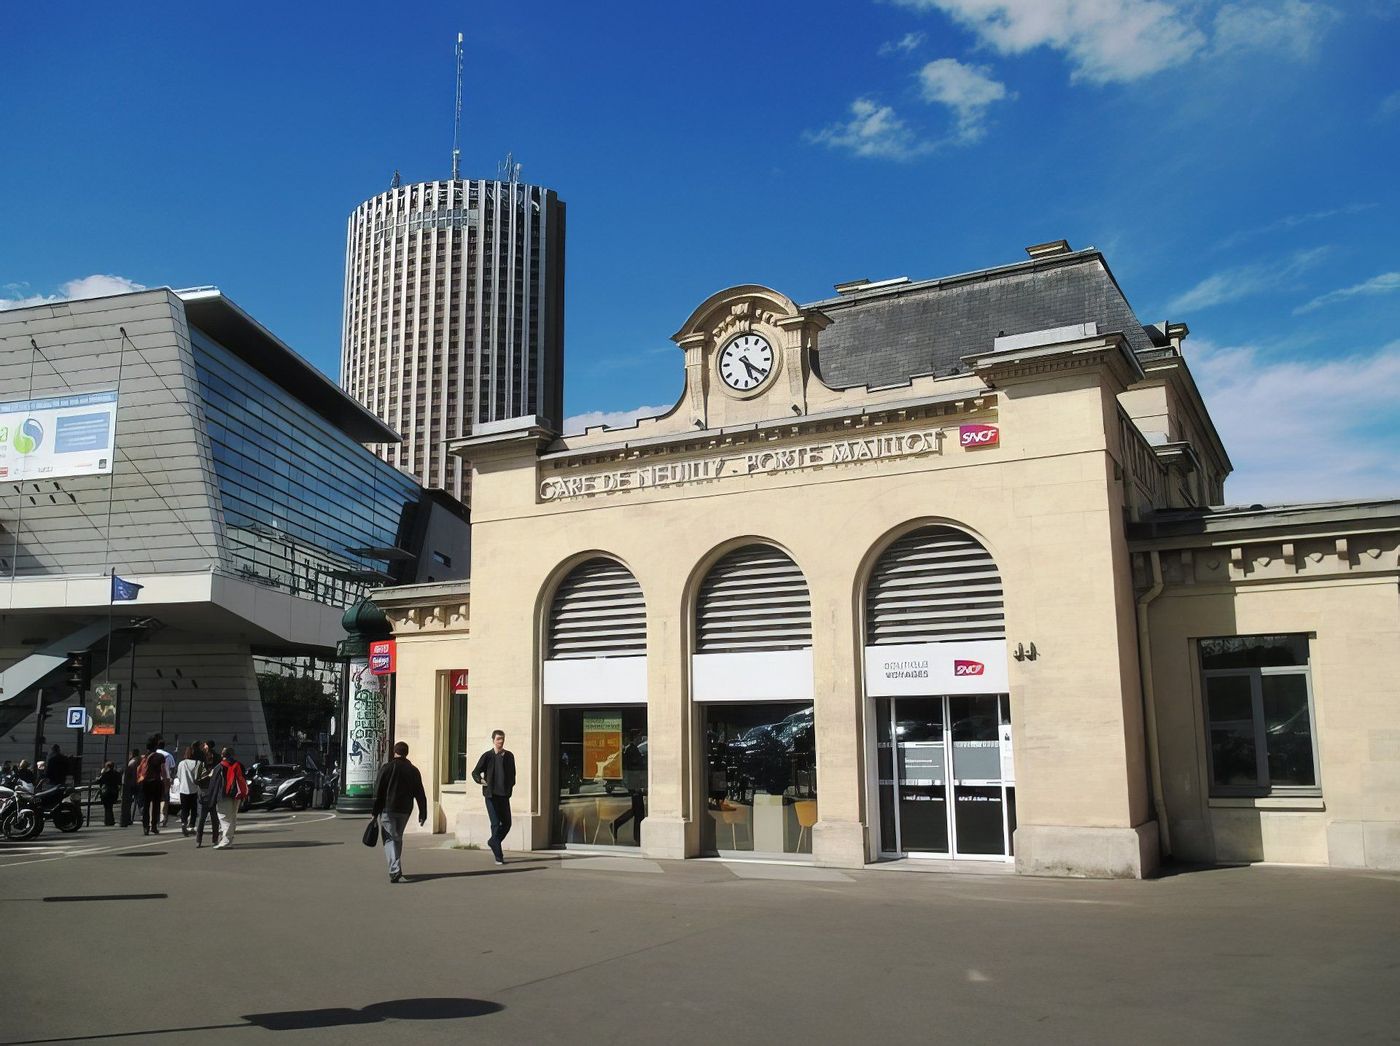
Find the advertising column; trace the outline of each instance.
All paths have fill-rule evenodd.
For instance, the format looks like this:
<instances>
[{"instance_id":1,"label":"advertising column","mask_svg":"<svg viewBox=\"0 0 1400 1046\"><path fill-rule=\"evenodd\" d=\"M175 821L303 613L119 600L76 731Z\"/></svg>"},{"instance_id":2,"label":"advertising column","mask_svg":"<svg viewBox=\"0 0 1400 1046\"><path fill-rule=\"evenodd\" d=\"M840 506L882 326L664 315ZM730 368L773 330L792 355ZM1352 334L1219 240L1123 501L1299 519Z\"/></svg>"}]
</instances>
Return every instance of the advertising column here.
<instances>
[{"instance_id":1,"label":"advertising column","mask_svg":"<svg viewBox=\"0 0 1400 1046\"><path fill-rule=\"evenodd\" d=\"M338 809L348 813L367 813L371 810L378 772L387 760L393 713L392 641L388 639L390 628L382 610L366 598L346 610L341 620L348 636L339 642L337 652L344 660L341 703L343 728L340 743L343 774ZM386 660L383 649L387 640L391 652Z\"/></svg>"},{"instance_id":2,"label":"advertising column","mask_svg":"<svg viewBox=\"0 0 1400 1046\"><path fill-rule=\"evenodd\" d=\"M369 657L355 657L350 660L346 731L345 796L352 799L372 800L377 775L386 758L389 729L389 689L391 676L373 673Z\"/></svg>"}]
</instances>

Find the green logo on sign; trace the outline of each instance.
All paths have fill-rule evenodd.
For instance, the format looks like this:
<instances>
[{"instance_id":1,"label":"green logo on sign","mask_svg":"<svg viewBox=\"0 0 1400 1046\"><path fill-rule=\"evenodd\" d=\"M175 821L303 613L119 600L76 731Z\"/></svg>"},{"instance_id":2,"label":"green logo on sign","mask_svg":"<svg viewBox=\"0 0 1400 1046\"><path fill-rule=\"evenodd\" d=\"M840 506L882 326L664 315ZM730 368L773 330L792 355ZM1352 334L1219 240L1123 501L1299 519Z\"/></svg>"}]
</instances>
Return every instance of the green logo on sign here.
<instances>
[{"instance_id":1,"label":"green logo on sign","mask_svg":"<svg viewBox=\"0 0 1400 1046\"><path fill-rule=\"evenodd\" d=\"M43 440L43 429L39 421L31 417L24 419L14 437L14 445L16 452L22 455L30 454L40 446Z\"/></svg>"}]
</instances>

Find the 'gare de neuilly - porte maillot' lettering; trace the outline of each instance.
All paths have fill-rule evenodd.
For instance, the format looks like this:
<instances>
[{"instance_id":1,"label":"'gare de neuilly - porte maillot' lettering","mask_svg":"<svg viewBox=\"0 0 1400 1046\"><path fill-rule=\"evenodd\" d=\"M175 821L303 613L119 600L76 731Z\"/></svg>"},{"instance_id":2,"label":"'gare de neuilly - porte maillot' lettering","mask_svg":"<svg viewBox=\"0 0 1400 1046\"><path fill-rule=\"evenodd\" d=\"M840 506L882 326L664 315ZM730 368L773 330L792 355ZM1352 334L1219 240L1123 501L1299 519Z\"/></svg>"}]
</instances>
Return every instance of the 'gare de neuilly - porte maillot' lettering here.
<instances>
[{"instance_id":1,"label":"'gare de neuilly - porte maillot' lettering","mask_svg":"<svg viewBox=\"0 0 1400 1046\"><path fill-rule=\"evenodd\" d=\"M627 490L635 490L693 482L888 458L936 453L941 451L942 430L931 429L884 435L875 435L782 449L758 449L677 462L573 476L547 477L540 482L539 495L542 501Z\"/></svg>"}]
</instances>

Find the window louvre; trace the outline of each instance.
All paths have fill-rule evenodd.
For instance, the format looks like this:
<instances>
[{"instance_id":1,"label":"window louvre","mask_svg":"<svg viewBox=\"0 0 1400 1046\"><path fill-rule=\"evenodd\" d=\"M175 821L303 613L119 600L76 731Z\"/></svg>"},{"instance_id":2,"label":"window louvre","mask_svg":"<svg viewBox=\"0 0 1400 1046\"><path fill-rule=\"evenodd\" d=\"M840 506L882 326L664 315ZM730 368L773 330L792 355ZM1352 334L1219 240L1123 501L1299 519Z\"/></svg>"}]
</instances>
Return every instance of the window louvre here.
<instances>
[{"instance_id":1,"label":"window louvre","mask_svg":"<svg viewBox=\"0 0 1400 1046\"><path fill-rule=\"evenodd\" d=\"M698 599L696 651L702 653L803 649L811 646L810 600L806 581L796 564L784 552L767 545L752 545L735 550L716 563L703 582Z\"/></svg>"},{"instance_id":2,"label":"window louvre","mask_svg":"<svg viewBox=\"0 0 1400 1046\"><path fill-rule=\"evenodd\" d=\"M552 605L549 632L549 658L556 659L637 656L645 655L646 637L645 605L641 589L635 578L624 566L610 559L596 558L585 562L573 570L559 587Z\"/></svg>"},{"instance_id":3,"label":"window louvre","mask_svg":"<svg viewBox=\"0 0 1400 1046\"><path fill-rule=\"evenodd\" d=\"M894 542L879 558L867 590L867 644L872 645L1005 639L1003 588L995 562L983 546L968 534L950 527L929 525Z\"/></svg>"}]
</instances>

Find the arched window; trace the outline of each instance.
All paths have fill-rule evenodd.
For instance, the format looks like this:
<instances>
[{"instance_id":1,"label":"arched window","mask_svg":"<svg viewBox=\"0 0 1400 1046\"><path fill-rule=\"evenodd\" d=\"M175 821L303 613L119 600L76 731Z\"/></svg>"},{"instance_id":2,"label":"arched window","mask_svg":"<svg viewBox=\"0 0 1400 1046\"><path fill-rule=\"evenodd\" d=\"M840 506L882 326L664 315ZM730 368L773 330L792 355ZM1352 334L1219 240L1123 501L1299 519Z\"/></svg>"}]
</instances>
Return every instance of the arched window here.
<instances>
[{"instance_id":1,"label":"arched window","mask_svg":"<svg viewBox=\"0 0 1400 1046\"><path fill-rule=\"evenodd\" d=\"M918 529L894 542L880 557L870 579L867 592L866 627L868 645L999 640L1005 637L1002 581L993 558L977 540L965 532L948 526L932 525Z\"/></svg>"},{"instance_id":2,"label":"arched window","mask_svg":"<svg viewBox=\"0 0 1400 1046\"><path fill-rule=\"evenodd\" d=\"M794 650L811 647L811 611L807 582L794 561L778 547L755 543L729 552L710 569L701 586L697 603L695 651L701 654Z\"/></svg>"},{"instance_id":3,"label":"arched window","mask_svg":"<svg viewBox=\"0 0 1400 1046\"><path fill-rule=\"evenodd\" d=\"M629 570L614 560L599 556L584 562L572 570L560 585L554 597L549 620L547 657L554 660L567 659L644 656L646 643L645 604L640 586Z\"/></svg>"}]
</instances>

